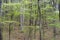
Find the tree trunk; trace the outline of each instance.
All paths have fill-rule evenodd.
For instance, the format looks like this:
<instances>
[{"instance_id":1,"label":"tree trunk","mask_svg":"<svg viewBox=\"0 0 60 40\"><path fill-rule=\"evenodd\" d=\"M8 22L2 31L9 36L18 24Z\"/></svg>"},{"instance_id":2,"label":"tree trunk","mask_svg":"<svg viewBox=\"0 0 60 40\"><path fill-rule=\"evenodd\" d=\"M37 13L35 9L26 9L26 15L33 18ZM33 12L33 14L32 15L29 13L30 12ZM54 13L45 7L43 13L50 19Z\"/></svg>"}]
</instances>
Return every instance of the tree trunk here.
<instances>
[{"instance_id":1,"label":"tree trunk","mask_svg":"<svg viewBox=\"0 0 60 40\"><path fill-rule=\"evenodd\" d=\"M19 10L21 10L20 19L20 30L22 31L23 30L24 22L24 14L23 14L25 10L24 11L24 7L25 6L21 5L21 9Z\"/></svg>"},{"instance_id":2,"label":"tree trunk","mask_svg":"<svg viewBox=\"0 0 60 40\"><path fill-rule=\"evenodd\" d=\"M20 30L23 30L24 20L24 14L20 14Z\"/></svg>"},{"instance_id":3,"label":"tree trunk","mask_svg":"<svg viewBox=\"0 0 60 40\"><path fill-rule=\"evenodd\" d=\"M2 24L0 22L0 40L4 40L2 38L2 30L1 26Z\"/></svg>"},{"instance_id":4,"label":"tree trunk","mask_svg":"<svg viewBox=\"0 0 60 40\"><path fill-rule=\"evenodd\" d=\"M59 22L60 20L60 2L58 5L59 9L58 7L59 11Z\"/></svg>"},{"instance_id":5,"label":"tree trunk","mask_svg":"<svg viewBox=\"0 0 60 40\"><path fill-rule=\"evenodd\" d=\"M2 33L1 26L1 22L0 24L0 40L2 40ZM1 10L2 0L0 0L0 18L2 15Z\"/></svg>"},{"instance_id":6,"label":"tree trunk","mask_svg":"<svg viewBox=\"0 0 60 40\"><path fill-rule=\"evenodd\" d=\"M56 40L56 28L54 24L53 26L53 31L54 35L53 36L54 40ZM56 20L53 20L53 24L56 23Z\"/></svg>"},{"instance_id":7,"label":"tree trunk","mask_svg":"<svg viewBox=\"0 0 60 40\"><path fill-rule=\"evenodd\" d=\"M30 14L29 25L31 26L33 22L32 21L32 4L31 2L29 6L30 10ZM32 2L32 0L29 1Z\"/></svg>"},{"instance_id":8,"label":"tree trunk","mask_svg":"<svg viewBox=\"0 0 60 40\"><path fill-rule=\"evenodd\" d=\"M57 27L53 26L53 31L54 35L52 36L54 36L54 40L56 40L56 28ZM55 10L56 6L55 0L52 0L53 4L53 6L54 10L52 11L57 11ZM56 20L53 20L53 24L57 23L56 22Z\"/></svg>"},{"instance_id":9,"label":"tree trunk","mask_svg":"<svg viewBox=\"0 0 60 40\"><path fill-rule=\"evenodd\" d=\"M39 30L40 36L40 40L42 40L42 36L41 33L42 35L41 30L41 21L42 23L41 19L42 17L41 16L43 15L41 15L40 4L39 6L40 0L37 0L38 6L38 13L39 25Z\"/></svg>"},{"instance_id":10,"label":"tree trunk","mask_svg":"<svg viewBox=\"0 0 60 40\"><path fill-rule=\"evenodd\" d=\"M9 23L9 40L10 40L11 30L11 24L13 23Z\"/></svg>"},{"instance_id":11,"label":"tree trunk","mask_svg":"<svg viewBox=\"0 0 60 40\"><path fill-rule=\"evenodd\" d=\"M52 36L54 36L54 40L56 40L56 27L53 27L53 31L54 35Z\"/></svg>"},{"instance_id":12,"label":"tree trunk","mask_svg":"<svg viewBox=\"0 0 60 40\"><path fill-rule=\"evenodd\" d=\"M0 0L0 16L2 16L1 10L2 0Z\"/></svg>"}]
</instances>

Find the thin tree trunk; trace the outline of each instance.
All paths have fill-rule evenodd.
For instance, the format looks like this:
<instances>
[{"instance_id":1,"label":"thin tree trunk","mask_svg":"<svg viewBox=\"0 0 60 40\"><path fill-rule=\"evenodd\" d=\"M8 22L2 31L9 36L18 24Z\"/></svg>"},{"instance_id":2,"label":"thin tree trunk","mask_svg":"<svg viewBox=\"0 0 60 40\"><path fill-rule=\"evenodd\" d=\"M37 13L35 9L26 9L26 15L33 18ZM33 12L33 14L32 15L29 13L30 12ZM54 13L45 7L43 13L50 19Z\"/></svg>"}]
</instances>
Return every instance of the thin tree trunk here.
<instances>
[{"instance_id":1,"label":"thin tree trunk","mask_svg":"<svg viewBox=\"0 0 60 40\"><path fill-rule=\"evenodd\" d=\"M23 30L23 27L24 23L23 25L24 21L24 15L22 14L20 14L20 30Z\"/></svg>"},{"instance_id":2,"label":"thin tree trunk","mask_svg":"<svg viewBox=\"0 0 60 40\"><path fill-rule=\"evenodd\" d=\"M45 38L45 31L47 27L46 16L45 12L43 16L43 21L42 25L43 31L42 29L43 33L43 40L45 40L44 36Z\"/></svg>"},{"instance_id":3,"label":"thin tree trunk","mask_svg":"<svg viewBox=\"0 0 60 40\"><path fill-rule=\"evenodd\" d=\"M52 0L53 4L53 8L54 6L56 9L56 5L55 0Z\"/></svg>"},{"instance_id":4,"label":"thin tree trunk","mask_svg":"<svg viewBox=\"0 0 60 40\"><path fill-rule=\"evenodd\" d=\"M32 4L31 2L29 6L30 8L30 17L29 24L31 27L32 23ZM29 1L32 2L32 0Z\"/></svg>"},{"instance_id":5,"label":"thin tree trunk","mask_svg":"<svg viewBox=\"0 0 60 40\"><path fill-rule=\"evenodd\" d=\"M2 33L1 26L1 22L0 24L0 40L2 40ZM2 0L0 0L0 18L2 15L1 10Z\"/></svg>"},{"instance_id":6,"label":"thin tree trunk","mask_svg":"<svg viewBox=\"0 0 60 40\"><path fill-rule=\"evenodd\" d=\"M24 22L24 13L23 15L24 11L24 8L22 3L21 7L20 11L21 9L20 20L20 30L23 30Z\"/></svg>"},{"instance_id":7,"label":"thin tree trunk","mask_svg":"<svg viewBox=\"0 0 60 40\"><path fill-rule=\"evenodd\" d=\"M60 2L58 5L59 9L58 7L59 11L59 22L60 20Z\"/></svg>"},{"instance_id":8,"label":"thin tree trunk","mask_svg":"<svg viewBox=\"0 0 60 40\"><path fill-rule=\"evenodd\" d=\"M2 31L1 26L2 24L0 22L0 40L4 40L2 38Z\"/></svg>"},{"instance_id":9,"label":"thin tree trunk","mask_svg":"<svg viewBox=\"0 0 60 40\"><path fill-rule=\"evenodd\" d=\"M54 40L56 40L56 27L55 26L53 27L53 33L55 34L53 35L54 36ZM57 11L55 9L56 8L56 3L55 3L55 0L52 0L53 3L53 8L54 8L54 10L53 11ZM53 20L53 24L57 22L55 20ZM59 15L60 16L60 15ZM60 17L59 17L60 18Z\"/></svg>"},{"instance_id":10,"label":"thin tree trunk","mask_svg":"<svg viewBox=\"0 0 60 40\"><path fill-rule=\"evenodd\" d=\"M56 27L53 27L53 31L54 35L52 36L54 36L54 40L56 40Z\"/></svg>"},{"instance_id":11,"label":"thin tree trunk","mask_svg":"<svg viewBox=\"0 0 60 40\"><path fill-rule=\"evenodd\" d=\"M2 0L0 0L0 18L2 15L1 10Z\"/></svg>"},{"instance_id":12,"label":"thin tree trunk","mask_svg":"<svg viewBox=\"0 0 60 40\"><path fill-rule=\"evenodd\" d=\"M10 36L11 34L11 24L13 23L9 23L9 40L11 40Z\"/></svg>"},{"instance_id":13,"label":"thin tree trunk","mask_svg":"<svg viewBox=\"0 0 60 40\"><path fill-rule=\"evenodd\" d=\"M29 26L32 26L33 22L32 18L32 0L28 0L31 2L29 5L30 11L30 17L29 22ZM29 33L28 37L29 35L29 40L32 40L32 31L30 27L29 29Z\"/></svg>"},{"instance_id":14,"label":"thin tree trunk","mask_svg":"<svg viewBox=\"0 0 60 40\"><path fill-rule=\"evenodd\" d=\"M41 15L42 17L41 13L40 4L39 6L40 0L37 0L38 6L38 10L39 22L39 30L40 36L40 40L42 40L41 29L41 21L42 23L41 18L42 18Z\"/></svg>"},{"instance_id":15,"label":"thin tree trunk","mask_svg":"<svg viewBox=\"0 0 60 40\"><path fill-rule=\"evenodd\" d=\"M54 32L53 36L54 40L56 40L56 28L54 24L53 26L53 34ZM56 20L53 20L53 24L56 23Z\"/></svg>"},{"instance_id":16,"label":"thin tree trunk","mask_svg":"<svg viewBox=\"0 0 60 40\"><path fill-rule=\"evenodd\" d=\"M37 19L35 20L35 24L34 35L34 40L36 37L36 27Z\"/></svg>"},{"instance_id":17,"label":"thin tree trunk","mask_svg":"<svg viewBox=\"0 0 60 40\"><path fill-rule=\"evenodd\" d=\"M36 18L34 22L35 29L34 30L34 39L36 39L36 32L37 20L38 19L36 15ZM35 10L35 15L38 13L36 11L38 10ZM36 5L35 6L36 8Z\"/></svg>"}]
</instances>

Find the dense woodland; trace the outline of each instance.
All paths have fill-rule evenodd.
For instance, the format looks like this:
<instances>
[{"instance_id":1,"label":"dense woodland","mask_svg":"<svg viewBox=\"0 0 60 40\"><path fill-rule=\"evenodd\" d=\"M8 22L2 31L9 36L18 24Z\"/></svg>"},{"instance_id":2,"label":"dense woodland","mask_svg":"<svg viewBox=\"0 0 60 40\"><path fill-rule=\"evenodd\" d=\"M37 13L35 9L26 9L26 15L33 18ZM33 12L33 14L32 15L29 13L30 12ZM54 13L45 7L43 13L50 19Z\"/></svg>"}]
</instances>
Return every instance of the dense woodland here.
<instances>
[{"instance_id":1,"label":"dense woodland","mask_svg":"<svg viewBox=\"0 0 60 40\"><path fill-rule=\"evenodd\" d=\"M0 40L60 40L60 0L0 0Z\"/></svg>"}]
</instances>

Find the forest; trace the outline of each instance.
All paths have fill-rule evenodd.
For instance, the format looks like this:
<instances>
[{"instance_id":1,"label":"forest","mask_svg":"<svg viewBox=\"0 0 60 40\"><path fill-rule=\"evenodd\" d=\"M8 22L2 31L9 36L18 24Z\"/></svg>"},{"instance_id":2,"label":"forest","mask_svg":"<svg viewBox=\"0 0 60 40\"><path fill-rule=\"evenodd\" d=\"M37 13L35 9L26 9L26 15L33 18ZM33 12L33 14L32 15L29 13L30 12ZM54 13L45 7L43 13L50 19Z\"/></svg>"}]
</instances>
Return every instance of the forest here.
<instances>
[{"instance_id":1,"label":"forest","mask_svg":"<svg viewBox=\"0 0 60 40\"><path fill-rule=\"evenodd\" d=\"M0 0L0 40L60 40L60 0Z\"/></svg>"}]
</instances>

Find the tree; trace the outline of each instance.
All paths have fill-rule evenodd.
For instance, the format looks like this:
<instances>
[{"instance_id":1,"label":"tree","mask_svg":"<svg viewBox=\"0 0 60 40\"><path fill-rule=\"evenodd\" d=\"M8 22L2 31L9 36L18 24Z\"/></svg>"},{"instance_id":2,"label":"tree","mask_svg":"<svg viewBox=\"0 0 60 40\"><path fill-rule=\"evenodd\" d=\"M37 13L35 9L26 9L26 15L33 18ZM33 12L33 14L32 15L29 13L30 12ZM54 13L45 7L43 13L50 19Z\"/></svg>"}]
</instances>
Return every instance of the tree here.
<instances>
[{"instance_id":1,"label":"tree","mask_svg":"<svg viewBox=\"0 0 60 40\"><path fill-rule=\"evenodd\" d=\"M1 25L1 21L0 23L0 40L2 40L2 32ZM0 18L2 15L1 10L2 0L0 0Z\"/></svg>"},{"instance_id":2,"label":"tree","mask_svg":"<svg viewBox=\"0 0 60 40\"><path fill-rule=\"evenodd\" d=\"M38 17L39 21L39 30L40 36L40 40L42 40L41 29L41 20L42 16L41 13L41 9L39 3L40 5L40 0L36 1L38 2L37 6L38 4L38 13L39 19Z\"/></svg>"},{"instance_id":3,"label":"tree","mask_svg":"<svg viewBox=\"0 0 60 40\"><path fill-rule=\"evenodd\" d=\"M22 3L21 7L20 11L21 9L20 13L21 11L20 16L20 30L23 30L24 22L24 6L23 8L24 5ZM23 2L23 1L22 0L22 2Z\"/></svg>"},{"instance_id":4,"label":"tree","mask_svg":"<svg viewBox=\"0 0 60 40\"><path fill-rule=\"evenodd\" d=\"M59 12L59 22L60 20L60 3L58 4Z\"/></svg>"},{"instance_id":5,"label":"tree","mask_svg":"<svg viewBox=\"0 0 60 40\"><path fill-rule=\"evenodd\" d=\"M2 5L1 7L2 3L2 0L0 0L0 17L2 14L1 9Z\"/></svg>"}]
</instances>

